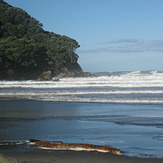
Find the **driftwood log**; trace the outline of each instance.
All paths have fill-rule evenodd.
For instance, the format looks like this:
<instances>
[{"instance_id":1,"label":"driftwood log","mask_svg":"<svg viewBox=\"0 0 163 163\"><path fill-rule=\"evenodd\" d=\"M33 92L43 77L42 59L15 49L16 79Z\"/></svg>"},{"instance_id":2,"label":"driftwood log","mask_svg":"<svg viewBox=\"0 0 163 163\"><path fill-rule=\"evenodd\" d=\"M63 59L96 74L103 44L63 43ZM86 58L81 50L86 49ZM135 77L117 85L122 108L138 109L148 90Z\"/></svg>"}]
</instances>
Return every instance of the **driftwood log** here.
<instances>
[{"instance_id":1,"label":"driftwood log","mask_svg":"<svg viewBox=\"0 0 163 163\"><path fill-rule=\"evenodd\" d=\"M122 155L122 151L119 149L114 147L104 146L90 144L80 143L64 143L59 141L57 142L51 142L36 140L32 140L31 142L35 145L41 147L43 149L61 150L66 150L83 151L95 151L100 152L107 153L107 152L119 155Z\"/></svg>"}]
</instances>

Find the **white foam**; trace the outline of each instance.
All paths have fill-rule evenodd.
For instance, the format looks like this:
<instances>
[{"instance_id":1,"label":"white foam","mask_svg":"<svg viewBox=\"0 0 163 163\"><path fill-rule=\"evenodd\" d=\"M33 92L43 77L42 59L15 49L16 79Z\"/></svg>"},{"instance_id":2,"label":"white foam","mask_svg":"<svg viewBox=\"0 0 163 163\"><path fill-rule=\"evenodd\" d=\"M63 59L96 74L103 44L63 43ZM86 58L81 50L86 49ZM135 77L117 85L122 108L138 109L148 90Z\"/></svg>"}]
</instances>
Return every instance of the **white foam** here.
<instances>
[{"instance_id":1,"label":"white foam","mask_svg":"<svg viewBox=\"0 0 163 163\"><path fill-rule=\"evenodd\" d=\"M6 83L8 82L1 84L0 82L0 88L72 88L97 87L116 87L129 88L134 87L132 88L141 87L163 87L163 79L159 81L158 80L152 81L153 80L145 81L138 81L134 80L128 81L120 80L122 81L116 80L110 80L106 81L102 80L87 81L78 82L76 81L63 81L65 82L55 84L51 83L45 83L43 82L38 84L37 82L34 82L30 84L28 83L21 83L21 82L14 84L16 83Z\"/></svg>"},{"instance_id":2,"label":"white foam","mask_svg":"<svg viewBox=\"0 0 163 163\"><path fill-rule=\"evenodd\" d=\"M102 94L106 95L117 94L163 94L163 90L138 90L140 91L132 90L126 90L122 91L75 91L67 92L69 91L55 92L0 92L0 96L50 96L67 95L98 95Z\"/></svg>"},{"instance_id":3,"label":"white foam","mask_svg":"<svg viewBox=\"0 0 163 163\"><path fill-rule=\"evenodd\" d=\"M62 101L77 102L92 102L107 103L145 103L143 104L148 103L154 104L158 103L162 104L163 102L163 98L161 99L101 99L85 98L68 98L70 99L66 98L43 98L39 100L48 101Z\"/></svg>"},{"instance_id":4,"label":"white foam","mask_svg":"<svg viewBox=\"0 0 163 163\"><path fill-rule=\"evenodd\" d=\"M138 71L137 72L123 73L120 75L102 76L94 77L72 78L62 78L59 82L49 81L1 81L0 82L0 96L11 97L21 97L25 98L34 99L57 101L70 101L93 102L114 102L137 103L163 103L163 99L160 94L163 94L163 73L158 73L157 71L153 71L148 73L142 73ZM97 88L102 90L101 91L97 91L96 87ZM119 97L115 98L116 95L120 95ZM51 89L49 93L48 91L49 87ZM148 99L146 94L150 95ZM134 96L130 97L131 94L134 94ZM7 92L6 90L1 88L7 88ZM82 88L86 88L84 92ZM68 88L75 88L73 89L66 89ZM122 87L124 89L118 89ZM87 99L85 96L83 95L87 95ZM111 99L111 95L114 95ZM147 89L142 89L144 87ZM103 94L104 96L99 96ZM108 95L108 98L105 97ZM52 92L52 88L54 89ZM86 89L91 88L93 89ZM109 91L106 90L109 89Z\"/></svg>"},{"instance_id":5,"label":"white foam","mask_svg":"<svg viewBox=\"0 0 163 163\"><path fill-rule=\"evenodd\" d=\"M30 142L28 141L3 141L5 142L0 142L0 147L1 145L6 146L11 145L9 146L14 145L19 145L28 144Z\"/></svg>"},{"instance_id":6,"label":"white foam","mask_svg":"<svg viewBox=\"0 0 163 163\"><path fill-rule=\"evenodd\" d=\"M27 81L0 81L0 88L64 88L83 87L163 87L163 73L153 72L151 72L147 74L142 74L139 72L131 72L131 73L119 75L109 76L90 77L80 78L61 78L59 82L49 81L31 81L33 80Z\"/></svg>"},{"instance_id":7,"label":"white foam","mask_svg":"<svg viewBox=\"0 0 163 163\"><path fill-rule=\"evenodd\" d=\"M41 147L41 149L44 149L47 150L45 149L50 150L65 150L80 151L95 151L103 153L109 153L107 152L111 153L109 152L114 153L118 155L122 155L122 152L117 150L117 151L112 152L108 150L98 149L90 148L76 147L68 147L62 148L64 147L60 148L55 148L51 147L53 148L47 147Z\"/></svg>"}]
</instances>

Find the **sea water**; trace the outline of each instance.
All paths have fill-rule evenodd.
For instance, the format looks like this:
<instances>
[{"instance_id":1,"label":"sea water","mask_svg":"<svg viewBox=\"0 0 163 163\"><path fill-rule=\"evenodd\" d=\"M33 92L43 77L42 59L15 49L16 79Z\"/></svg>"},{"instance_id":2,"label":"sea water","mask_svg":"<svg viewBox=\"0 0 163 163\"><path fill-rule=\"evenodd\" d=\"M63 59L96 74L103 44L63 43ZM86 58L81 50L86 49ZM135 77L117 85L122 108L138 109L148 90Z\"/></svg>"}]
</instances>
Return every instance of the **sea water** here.
<instances>
[{"instance_id":1,"label":"sea water","mask_svg":"<svg viewBox=\"0 0 163 163\"><path fill-rule=\"evenodd\" d=\"M135 72L114 72L96 73L94 77L72 78L63 78L58 81L0 81L0 150L7 150L12 147L17 148L22 144L21 148L30 148L27 143L29 139L37 139L49 141L61 141L71 143L86 143L111 146L119 148L124 151L124 155L140 157L156 157L163 158L163 72L153 71L148 71L142 72L139 71Z\"/></svg>"}]
</instances>

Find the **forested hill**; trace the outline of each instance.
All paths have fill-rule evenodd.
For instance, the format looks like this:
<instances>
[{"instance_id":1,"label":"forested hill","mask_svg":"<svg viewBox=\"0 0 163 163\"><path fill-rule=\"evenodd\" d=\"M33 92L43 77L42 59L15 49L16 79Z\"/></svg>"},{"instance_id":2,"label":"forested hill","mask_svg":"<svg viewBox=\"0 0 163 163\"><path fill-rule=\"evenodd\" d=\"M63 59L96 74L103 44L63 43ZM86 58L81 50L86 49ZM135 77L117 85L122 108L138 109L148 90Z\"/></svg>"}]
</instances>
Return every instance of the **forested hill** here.
<instances>
[{"instance_id":1,"label":"forested hill","mask_svg":"<svg viewBox=\"0 0 163 163\"><path fill-rule=\"evenodd\" d=\"M43 30L42 25L39 21L35 19L23 10L19 8L13 7L2 0L0 0L0 80L13 80L36 79L49 80L53 77L58 75L65 76L79 76L83 74L83 72L80 66L77 62L78 56L75 52L79 45L77 41L71 38L54 33Z\"/></svg>"}]
</instances>

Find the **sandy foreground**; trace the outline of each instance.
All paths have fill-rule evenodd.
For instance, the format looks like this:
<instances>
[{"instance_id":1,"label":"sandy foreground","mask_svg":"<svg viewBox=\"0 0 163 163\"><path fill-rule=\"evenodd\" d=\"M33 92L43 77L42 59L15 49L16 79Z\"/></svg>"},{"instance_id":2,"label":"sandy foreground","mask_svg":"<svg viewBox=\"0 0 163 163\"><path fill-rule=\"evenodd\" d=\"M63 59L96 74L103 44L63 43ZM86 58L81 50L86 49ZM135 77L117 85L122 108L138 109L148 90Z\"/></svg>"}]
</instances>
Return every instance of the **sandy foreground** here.
<instances>
[{"instance_id":1,"label":"sandy foreground","mask_svg":"<svg viewBox=\"0 0 163 163\"><path fill-rule=\"evenodd\" d=\"M163 163L163 159L149 158L136 158L123 156L119 156L114 154L108 153L89 152L67 151L55 151L41 150L37 150L35 151L25 151L19 152L21 151L11 152L1 152L2 155L8 157L15 158L18 162L19 163Z\"/></svg>"}]
</instances>

